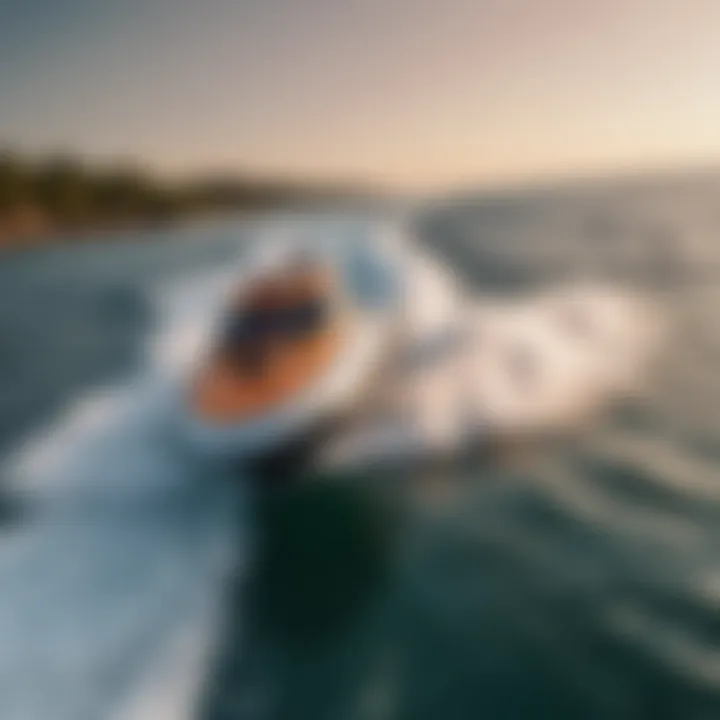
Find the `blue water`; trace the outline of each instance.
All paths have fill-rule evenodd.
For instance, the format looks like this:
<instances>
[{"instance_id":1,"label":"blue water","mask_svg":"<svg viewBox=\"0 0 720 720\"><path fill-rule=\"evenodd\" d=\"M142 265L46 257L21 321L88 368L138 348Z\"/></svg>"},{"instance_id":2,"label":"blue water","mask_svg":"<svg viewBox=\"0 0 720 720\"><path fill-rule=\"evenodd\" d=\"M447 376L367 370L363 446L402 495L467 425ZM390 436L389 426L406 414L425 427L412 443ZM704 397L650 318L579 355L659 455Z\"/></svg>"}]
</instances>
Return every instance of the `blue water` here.
<instances>
[{"instance_id":1,"label":"blue water","mask_svg":"<svg viewBox=\"0 0 720 720\"><path fill-rule=\"evenodd\" d=\"M81 661L105 667L90 696L81 702L49 687L45 710L36 697L33 714L6 717L98 718L131 689L169 638L202 621L204 610L223 602L221 643L204 684L202 717L322 719L720 718L720 565L718 551L720 428L720 308L719 182L705 179L643 186L621 185L450 200L427 206L417 217L418 232L474 288L506 294L570 277L612 278L643 289L663 306L674 333L648 399L621 407L565 446L529 452L514 448L510 463L474 466L415 488L388 478L317 482L256 500L252 538L248 537L241 478L191 457L167 432L163 396L148 365L147 350L164 319L156 288L179 282L181 297L236 255L247 230L241 221L201 225L151 236L123 235L111 241L5 255L0 264L0 449L9 459L24 448L39 456L44 442L38 428L67 425L64 415L91 386L117 386L134 408L123 423L115 404L103 405L109 429L100 442L71 435L49 462L65 482L101 475L101 491L90 481L38 544L86 549L72 554L80 582L69 582L57 555L39 551L10 571L0 548L0 622L12 650L0 651L0 704L12 695L2 680L17 677L20 660L26 664L25 682L32 685L32 656L17 649L33 645L40 654L80 636ZM6 548L23 530L43 526L44 504L20 497L4 527ZM254 559L243 583L220 581L219 565L244 562L251 548ZM36 602L40 617L53 605L45 631L22 601L58 592L57 603ZM82 636L115 625L118 613L127 613L123 632L100 643ZM72 631L52 635L53 622L72 606ZM32 705L16 686L13 708ZM105 669L108 646L122 661Z\"/></svg>"}]
</instances>

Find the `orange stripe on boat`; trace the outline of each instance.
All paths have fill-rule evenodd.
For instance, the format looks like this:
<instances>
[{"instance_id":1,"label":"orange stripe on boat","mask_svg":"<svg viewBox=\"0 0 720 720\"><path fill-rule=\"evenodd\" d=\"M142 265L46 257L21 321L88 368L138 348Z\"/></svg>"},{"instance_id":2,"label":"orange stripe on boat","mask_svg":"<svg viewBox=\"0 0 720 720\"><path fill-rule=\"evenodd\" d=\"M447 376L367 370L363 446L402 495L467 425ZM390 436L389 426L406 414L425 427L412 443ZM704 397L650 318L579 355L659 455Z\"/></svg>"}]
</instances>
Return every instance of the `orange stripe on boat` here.
<instances>
[{"instance_id":1,"label":"orange stripe on boat","mask_svg":"<svg viewBox=\"0 0 720 720\"><path fill-rule=\"evenodd\" d=\"M340 350L342 330L339 317L332 317L327 326L305 337L273 338L263 348L262 367L256 372L249 372L235 359L219 348L198 377L193 388L193 404L200 417L215 424L233 424L259 416L283 405L308 388L329 370ZM253 285L237 298L238 311L288 307L313 297L325 297L331 300L331 279L326 271L314 269L295 273L288 277L270 279Z\"/></svg>"}]
</instances>

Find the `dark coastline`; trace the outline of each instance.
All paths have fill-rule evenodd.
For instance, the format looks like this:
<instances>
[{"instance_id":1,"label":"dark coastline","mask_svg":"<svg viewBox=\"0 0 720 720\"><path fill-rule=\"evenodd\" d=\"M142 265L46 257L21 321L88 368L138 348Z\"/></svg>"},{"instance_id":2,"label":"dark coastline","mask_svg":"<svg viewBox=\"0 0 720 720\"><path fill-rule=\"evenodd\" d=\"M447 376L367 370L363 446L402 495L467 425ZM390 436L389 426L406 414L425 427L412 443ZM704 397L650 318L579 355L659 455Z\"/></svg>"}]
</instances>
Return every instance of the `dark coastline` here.
<instances>
[{"instance_id":1,"label":"dark coastline","mask_svg":"<svg viewBox=\"0 0 720 720\"><path fill-rule=\"evenodd\" d=\"M258 174L206 175L184 179L168 179L135 164L96 165L68 155L31 158L0 147L0 250L79 242L88 238L117 237L123 233L150 234L206 217L246 215L321 206L331 207L359 201L367 203L386 194L373 187L346 181L264 177Z\"/></svg>"}]
</instances>

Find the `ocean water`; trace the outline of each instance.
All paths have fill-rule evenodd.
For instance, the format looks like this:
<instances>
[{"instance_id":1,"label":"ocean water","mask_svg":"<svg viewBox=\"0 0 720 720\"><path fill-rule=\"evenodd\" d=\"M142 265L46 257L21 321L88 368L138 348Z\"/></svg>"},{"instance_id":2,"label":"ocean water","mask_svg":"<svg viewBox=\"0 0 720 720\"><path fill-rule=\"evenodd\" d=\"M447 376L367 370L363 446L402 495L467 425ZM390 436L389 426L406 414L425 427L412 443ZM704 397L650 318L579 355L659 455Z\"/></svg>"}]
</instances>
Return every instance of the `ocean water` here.
<instances>
[{"instance_id":1,"label":"ocean water","mask_svg":"<svg viewBox=\"0 0 720 720\"><path fill-rule=\"evenodd\" d=\"M213 628L221 642L211 647L211 673L202 680L200 717L216 720L254 718L354 720L633 718L720 718L720 572L718 524L720 517L720 330L715 316L720 305L720 181L702 180L612 185L440 200L417 210L417 234L474 289L505 296L569 279L610 279L649 294L664 309L672 334L646 398L625 404L560 446L511 450L511 462L478 463L416 484L395 478L326 479L258 498L252 521L244 515L243 480L230 469L199 461L167 431L167 378L184 335L165 337L164 327L202 322L201 308L250 229L241 221L192 226L151 236L124 234L111 241L11 253L0 259L0 425L5 519L0 531L0 716L20 720L112 717L179 717L171 702L197 679L196 660ZM138 686L159 685L170 654L183 669L162 688L169 710L117 710ZM42 515L69 484L81 489L53 523ZM50 652L70 669L61 688L44 685L36 667L53 677ZM92 693L71 692L88 666L99 668ZM228 585L227 567L242 568L249 555L255 560ZM122 659L106 668L110 654Z\"/></svg>"}]
</instances>

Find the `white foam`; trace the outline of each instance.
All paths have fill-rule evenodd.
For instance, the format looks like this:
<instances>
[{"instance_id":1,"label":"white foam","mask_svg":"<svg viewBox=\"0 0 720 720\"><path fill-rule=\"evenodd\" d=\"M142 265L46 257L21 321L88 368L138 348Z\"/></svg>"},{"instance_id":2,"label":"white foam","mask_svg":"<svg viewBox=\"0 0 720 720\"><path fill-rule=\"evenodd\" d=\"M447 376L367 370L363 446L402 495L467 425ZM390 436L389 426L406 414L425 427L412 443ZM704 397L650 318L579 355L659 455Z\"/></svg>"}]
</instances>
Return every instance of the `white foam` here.
<instances>
[{"instance_id":1,"label":"white foam","mask_svg":"<svg viewBox=\"0 0 720 720\"><path fill-rule=\"evenodd\" d=\"M27 512L17 524L5 527L0 538L0 699L0 717L10 720L74 720L84 717L131 720L191 717L203 678L207 655L218 628L223 589L240 551L232 510L242 488L228 484L217 471L211 481L169 433L178 381L193 363L203 344L208 320L219 306L231 269L220 268L195 279L189 278L152 293L158 320L155 332L148 340L144 368L124 383L87 391L47 425L25 440L6 462L8 490L25 499Z\"/></svg>"},{"instance_id":2,"label":"white foam","mask_svg":"<svg viewBox=\"0 0 720 720\"><path fill-rule=\"evenodd\" d=\"M638 388L650 358L655 336L656 320L636 297L617 288L577 287L529 297L510 303L477 306L470 315L474 342L467 354L467 396L487 423L504 432L551 429L561 425L568 427L609 402ZM584 334L570 332L565 325L561 313L566 308L580 306L587 327Z\"/></svg>"},{"instance_id":3,"label":"white foam","mask_svg":"<svg viewBox=\"0 0 720 720\"><path fill-rule=\"evenodd\" d=\"M355 428L327 451L328 462L335 464L401 456L434 449L446 452L480 435L496 434L517 437L576 429L577 425L615 400L640 391L661 335L661 323L645 299L621 288L593 284L559 287L512 299L472 298L462 292L446 270L425 258L411 258L407 264L406 333L401 342L416 355L429 357L393 380L390 395L401 410L387 420L387 401L377 414L369 413L363 426ZM579 315L575 329L564 315L568 308Z\"/></svg>"}]
</instances>

